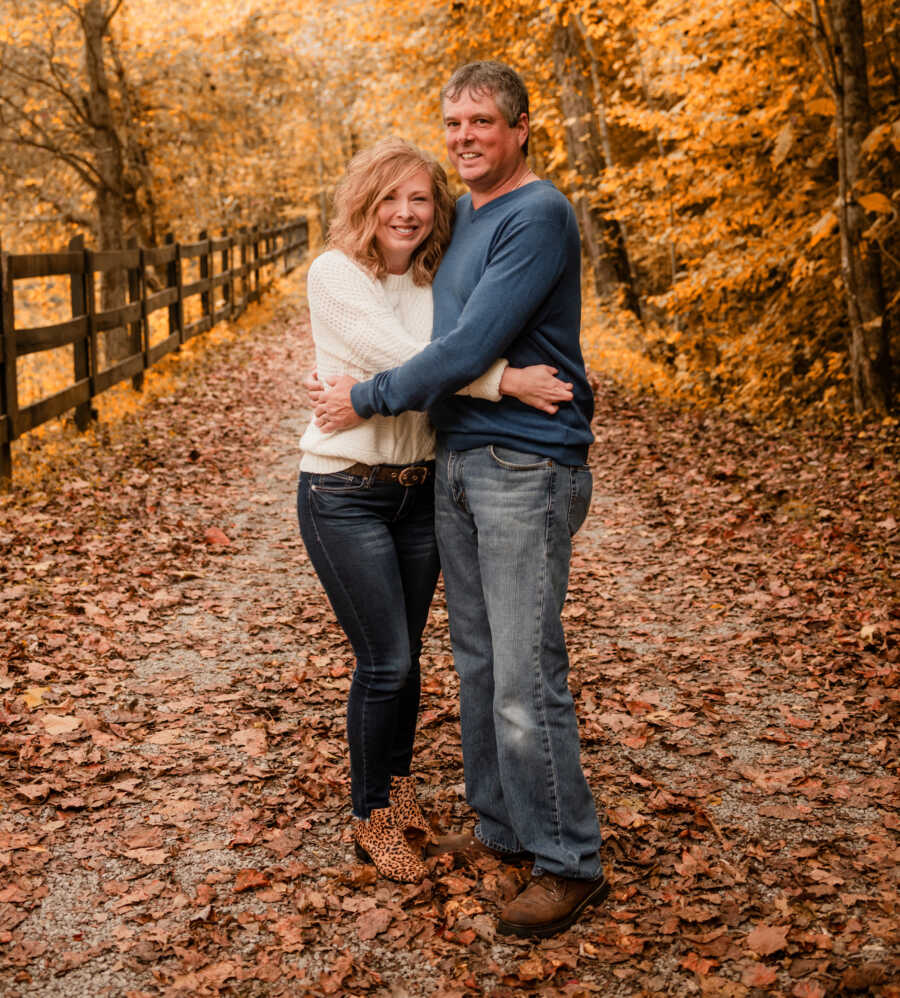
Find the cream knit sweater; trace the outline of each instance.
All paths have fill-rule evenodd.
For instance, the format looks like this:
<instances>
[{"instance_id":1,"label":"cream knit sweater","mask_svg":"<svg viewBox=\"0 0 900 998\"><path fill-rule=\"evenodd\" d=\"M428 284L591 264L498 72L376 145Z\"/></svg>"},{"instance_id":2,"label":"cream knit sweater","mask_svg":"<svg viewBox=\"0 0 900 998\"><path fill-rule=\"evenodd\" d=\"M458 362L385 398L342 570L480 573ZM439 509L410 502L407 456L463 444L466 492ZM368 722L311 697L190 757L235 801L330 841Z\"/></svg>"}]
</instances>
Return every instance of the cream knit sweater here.
<instances>
[{"instance_id":1,"label":"cream knit sweater","mask_svg":"<svg viewBox=\"0 0 900 998\"><path fill-rule=\"evenodd\" d=\"M432 330L432 288L416 286L408 273L376 280L340 250L328 250L313 261L308 274L308 302L319 379L344 373L364 381L380 371L401 365L430 342ZM355 428L331 433L322 432L311 420L301 439L301 470L320 473L336 472L355 463L404 465L434 457L434 433L425 413L410 411L394 417L374 416ZM493 401L500 401L499 383L508 361L500 358L482 376L460 392Z\"/></svg>"}]
</instances>

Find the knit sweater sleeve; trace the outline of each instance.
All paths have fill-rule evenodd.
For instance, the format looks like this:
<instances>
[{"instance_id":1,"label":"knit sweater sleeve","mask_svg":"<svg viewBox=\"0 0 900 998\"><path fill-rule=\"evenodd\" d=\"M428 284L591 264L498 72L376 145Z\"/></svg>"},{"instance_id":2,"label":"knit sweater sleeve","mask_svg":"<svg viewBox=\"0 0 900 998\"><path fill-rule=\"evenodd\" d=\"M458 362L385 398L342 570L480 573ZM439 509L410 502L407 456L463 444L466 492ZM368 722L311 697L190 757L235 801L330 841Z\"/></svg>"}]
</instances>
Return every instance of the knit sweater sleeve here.
<instances>
[{"instance_id":1,"label":"knit sweater sleeve","mask_svg":"<svg viewBox=\"0 0 900 998\"><path fill-rule=\"evenodd\" d=\"M402 324L378 286L377 282L341 253L329 252L318 257L310 267L307 282L308 300L317 335L317 344L358 370L372 372L402 364L421 350L425 344Z\"/></svg>"}]
</instances>

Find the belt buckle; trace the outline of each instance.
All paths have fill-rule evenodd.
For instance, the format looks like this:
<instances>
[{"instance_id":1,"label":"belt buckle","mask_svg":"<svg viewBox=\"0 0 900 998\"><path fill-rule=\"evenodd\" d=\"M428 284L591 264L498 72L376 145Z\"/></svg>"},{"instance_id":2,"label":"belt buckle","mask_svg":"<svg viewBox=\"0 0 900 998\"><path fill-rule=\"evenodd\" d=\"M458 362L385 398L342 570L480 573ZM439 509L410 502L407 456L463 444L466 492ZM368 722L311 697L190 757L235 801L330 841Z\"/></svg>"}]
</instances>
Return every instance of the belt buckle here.
<instances>
[{"instance_id":1,"label":"belt buckle","mask_svg":"<svg viewBox=\"0 0 900 998\"><path fill-rule=\"evenodd\" d=\"M422 484L426 480L428 472L427 467L421 466L407 466L400 471L398 475L398 483L404 486L409 486Z\"/></svg>"}]
</instances>

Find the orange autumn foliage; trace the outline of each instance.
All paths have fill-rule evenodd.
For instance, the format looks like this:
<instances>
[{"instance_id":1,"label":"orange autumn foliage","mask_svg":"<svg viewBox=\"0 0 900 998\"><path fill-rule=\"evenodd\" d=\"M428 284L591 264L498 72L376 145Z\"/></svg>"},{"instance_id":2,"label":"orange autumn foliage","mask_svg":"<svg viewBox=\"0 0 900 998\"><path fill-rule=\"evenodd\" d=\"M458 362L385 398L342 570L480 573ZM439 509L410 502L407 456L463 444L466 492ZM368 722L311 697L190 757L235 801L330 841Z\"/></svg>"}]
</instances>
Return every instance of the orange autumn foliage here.
<instances>
[{"instance_id":1,"label":"orange autumn foliage","mask_svg":"<svg viewBox=\"0 0 900 998\"><path fill-rule=\"evenodd\" d=\"M825 50L810 21L817 10L831 26L838 0L754 0L738 8L724 0L624 0L603 6L566 0L540 7L518 0L466 5L440 0L369 0L336 6L311 1L288 7L273 1L149 5L129 0L112 21L110 49L114 107L135 151L132 170L139 216L130 224L151 233L256 221L306 209L319 232L326 227L330 196L343 164L354 151L385 133L401 134L441 155L439 87L456 65L475 58L499 58L520 68L532 93L532 156L536 170L560 185L578 207L586 248L585 346L591 362L648 389L698 405L724 405L762 420L807 412L818 418L849 412L852 401L847 296L841 277L836 110ZM872 117L853 194L865 214L864 247L879 252L886 303L883 318L894 357L900 325L900 156L900 17L889 0L868 0L862 5ZM30 250L91 223L89 199L64 161L31 147L19 161L2 151L4 246ZM56 58L78 76L80 59L74 24L63 8L43 0L15 0L19 18L1 29L3 60L14 45L38 67L53 38ZM78 140L59 94L34 86L28 99L57 142ZM617 269L599 273L605 243L619 254ZM0 130L13 127L7 110Z\"/></svg>"}]
</instances>

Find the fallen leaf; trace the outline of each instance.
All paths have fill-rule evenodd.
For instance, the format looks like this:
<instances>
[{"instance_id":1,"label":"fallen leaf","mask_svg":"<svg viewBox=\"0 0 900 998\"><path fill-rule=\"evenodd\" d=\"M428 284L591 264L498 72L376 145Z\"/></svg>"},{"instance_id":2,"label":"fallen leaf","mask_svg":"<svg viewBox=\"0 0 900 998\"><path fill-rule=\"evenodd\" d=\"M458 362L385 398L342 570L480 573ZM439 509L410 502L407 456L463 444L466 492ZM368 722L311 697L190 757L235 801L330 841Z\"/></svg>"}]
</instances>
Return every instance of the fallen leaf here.
<instances>
[{"instance_id":1,"label":"fallen leaf","mask_svg":"<svg viewBox=\"0 0 900 998\"><path fill-rule=\"evenodd\" d=\"M268 875L264 872L252 869L239 870L235 879L234 889L235 893L240 893L251 889L268 885L270 879Z\"/></svg>"},{"instance_id":2,"label":"fallen leaf","mask_svg":"<svg viewBox=\"0 0 900 998\"><path fill-rule=\"evenodd\" d=\"M748 936L746 941L749 949L762 956L769 955L784 948L789 930L789 926L771 926L764 923L756 927Z\"/></svg>"},{"instance_id":3,"label":"fallen leaf","mask_svg":"<svg viewBox=\"0 0 900 998\"><path fill-rule=\"evenodd\" d=\"M231 742L242 749L251 757L260 757L265 755L267 747L265 729L253 727L234 732L231 737Z\"/></svg>"},{"instance_id":4,"label":"fallen leaf","mask_svg":"<svg viewBox=\"0 0 900 998\"><path fill-rule=\"evenodd\" d=\"M749 987L758 988L765 988L775 983L777 976L775 968L759 963L754 963L745 967L742 972L741 979L742 983Z\"/></svg>"},{"instance_id":5,"label":"fallen leaf","mask_svg":"<svg viewBox=\"0 0 900 998\"><path fill-rule=\"evenodd\" d=\"M43 715L41 719L48 733L52 735L57 735L69 733L77 729L82 724L81 719L70 715L57 715L48 713Z\"/></svg>"},{"instance_id":6,"label":"fallen leaf","mask_svg":"<svg viewBox=\"0 0 900 998\"><path fill-rule=\"evenodd\" d=\"M360 914L357 920L357 932L360 939L365 940L373 939L388 928L393 920L393 915L388 909L374 908Z\"/></svg>"},{"instance_id":7,"label":"fallen leaf","mask_svg":"<svg viewBox=\"0 0 900 998\"><path fill-rule=\"evenodd\" d=\"M168 852L164 849L139 848L125 851L123 854L129 858L134 859L143 864L148 865L160 865L166 862L168 858Z\"/></svg>"}]
</instances>

